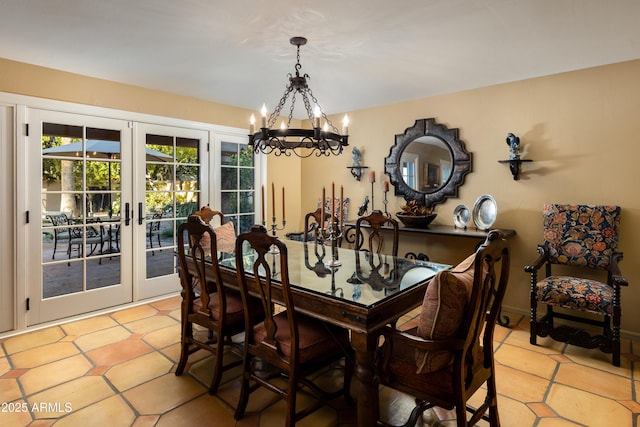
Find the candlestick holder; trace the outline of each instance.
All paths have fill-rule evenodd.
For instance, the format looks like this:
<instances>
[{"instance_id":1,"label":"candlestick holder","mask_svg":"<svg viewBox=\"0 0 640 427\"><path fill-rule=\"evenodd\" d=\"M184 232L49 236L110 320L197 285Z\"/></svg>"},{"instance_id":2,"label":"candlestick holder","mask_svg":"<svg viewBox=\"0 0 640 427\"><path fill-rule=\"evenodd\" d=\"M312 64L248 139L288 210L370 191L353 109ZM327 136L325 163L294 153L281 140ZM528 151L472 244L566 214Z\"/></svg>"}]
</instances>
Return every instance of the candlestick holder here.
<instances>
[{"instance_id":1,"label":"candlestick holder","mask_svg":"<svg viewBox=\"0 0 640 427\"><path fill-rule=\"evenodd\" d=\"M324 241L329 241L331 245L331 257L329 261L325 261L325 265L329 267L337 267L343 264L341 262L338 258L337 243L343 236L342 231L338 226L334 219L328 223L327 227L321 228L318 231L318 237L324 245Z\"/></svg>"},{"instance_id":2,"label":"candlestick holder","mask_svg":"<svg viewBox=\"0 0 640 427\"><path fill-rule=\"evenodd\" d=\"M388 200L387 199L387 193L385 190L384 194L384 198L383 202L384 206L384 214L389 217L390 215L387 209Z\"/></svg>"},{"instance_id":3,"label":"candlestick holder","mask_svg":"<svg viewBox=\"0 0 640 427\"><path fill-rule=\"evenodd\" d=\"M374 203L374 182L371 182L371 210L373 211L375 210Z\"/></svg>"},{"instance_id":4,"label":"candlestick holder","mask_svg":"<svg viewBox=\"0 0 640 427\"><path fill-rule=\"evenodd\" d=\"M286 225L286 221L284 218L282 221L282 225L280 228L278 225L275 216L272 216L272 223L270 227L271 232L272 236L276 236L276 231L283 231ZM275 245L273 245L269 252L269 253L276 254L274 253L279 253L279 251ZM266 227L266 222L264 219L261 224Z\"/></svg>"}]
</instances>

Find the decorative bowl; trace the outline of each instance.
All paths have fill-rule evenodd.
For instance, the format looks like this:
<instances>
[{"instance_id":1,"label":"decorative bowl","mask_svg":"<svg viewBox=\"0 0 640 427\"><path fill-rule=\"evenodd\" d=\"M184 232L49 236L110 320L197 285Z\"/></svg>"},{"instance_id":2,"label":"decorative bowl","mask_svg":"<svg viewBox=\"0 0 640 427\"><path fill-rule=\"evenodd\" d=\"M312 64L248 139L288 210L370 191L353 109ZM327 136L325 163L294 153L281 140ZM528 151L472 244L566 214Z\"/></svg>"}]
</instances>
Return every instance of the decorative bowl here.
<instances>
[{"instance_id":1,"label":"decorative bowl","mask_svg":"<svg viewBox=\"0 0 640 427\"><path fill-rule=\"evenodd\" d=\"M425 228L436 218L437 214L419 215L408 215L398 212L396 216L406 227L415 228Z\"/></svg>"}]
</instances>

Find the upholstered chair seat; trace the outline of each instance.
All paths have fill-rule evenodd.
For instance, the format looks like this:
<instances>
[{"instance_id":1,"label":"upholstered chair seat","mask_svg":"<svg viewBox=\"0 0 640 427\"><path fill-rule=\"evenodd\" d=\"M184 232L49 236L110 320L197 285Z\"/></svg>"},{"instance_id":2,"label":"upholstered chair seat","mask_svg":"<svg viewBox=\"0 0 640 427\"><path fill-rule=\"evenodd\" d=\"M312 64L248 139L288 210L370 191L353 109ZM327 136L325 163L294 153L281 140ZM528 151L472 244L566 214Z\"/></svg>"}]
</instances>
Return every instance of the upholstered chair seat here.
<instances>
[{"instance_id":1,"label":"upholstered chair seat","mask_svg":"<svg viewBox=\"0 0 640 427\"><path fill-rule=\"evenodd\" d=\"M537 294L537 300L542 303L552 305L559 307L593 313L605 316L613 314L613 288L606 284L592 279L564 276L551 276L542 280L536 284Z\"/></svg>"},{"instance_id":2,"label":"upholstered chair seat","mask_svg":"<svg viewBox=\"0 0 640 427\"><path fill-rule=\"evenodd\" d=\"M298 316L296 320L299 335L298 342L298 363L304 363L310 360L317 359L323 355L339 353L344 349L350 347L348 334L347 330L326 324L319 328L319 322L315 319L304 316ZM279 349L284 357L291 357L291 338L287 314L282 312L273 317L277 330L275 337ZM264 321L254 327L254 342L263 342L267 336L266 328Z\"/></svg>"}]
</instances>

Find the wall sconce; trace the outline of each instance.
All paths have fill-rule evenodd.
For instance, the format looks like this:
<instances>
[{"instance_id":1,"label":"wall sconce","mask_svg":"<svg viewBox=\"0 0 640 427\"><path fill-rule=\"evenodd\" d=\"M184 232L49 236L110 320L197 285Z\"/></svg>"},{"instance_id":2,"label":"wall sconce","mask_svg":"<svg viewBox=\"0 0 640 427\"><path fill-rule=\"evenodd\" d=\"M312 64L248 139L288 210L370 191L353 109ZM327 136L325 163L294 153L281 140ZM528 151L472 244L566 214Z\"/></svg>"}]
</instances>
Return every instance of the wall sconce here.
<instances>
[{"instance_id":1,"label":"wall sconce","mask_svg":"<svg viewBox=\"0 0 640 427\"><path fill-rule=\"evenodd\" d=\"M353 159L353 163L351 166L347 166L348 169L350 169L352 176L358 181L360 181L362 173L362 170L368 168L367 166L362 166L360 161L361 159L361 152L357 147L353 147L352 151Z\"/></svg>"},{"instance_id":2,"label":"wall sconce","mask_svg":"<svg viewBox=\"0 0 640 427\"><path fill-rule=\"evenodd\" d=\"M512 133L508 133L506 138L506 142L509 147L510 151L509 160L499 160L498 163L508 163L514 180L518 180L520 175L521 167L522 162L532 162L532 159L521 159L519 151L520 145L520 138Z\"/></svg>"}]
</instances>

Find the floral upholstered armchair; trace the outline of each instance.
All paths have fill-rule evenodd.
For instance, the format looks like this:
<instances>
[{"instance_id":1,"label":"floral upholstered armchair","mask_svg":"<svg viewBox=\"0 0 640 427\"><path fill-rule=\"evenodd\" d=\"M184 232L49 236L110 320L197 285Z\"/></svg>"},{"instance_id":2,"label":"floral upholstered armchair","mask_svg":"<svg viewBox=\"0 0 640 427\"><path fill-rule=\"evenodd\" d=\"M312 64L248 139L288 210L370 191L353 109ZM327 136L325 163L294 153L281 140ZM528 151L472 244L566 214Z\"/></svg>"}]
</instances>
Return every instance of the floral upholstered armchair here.
<instances>
[{"instance_id":1,"label":"floral upholstered armchair","mask_svg":"<svg viewBox=\"0 0 640 427\"><path fill-rule=\"evenodd\" d=\"M543 212L544 242L538 246L539 257L533 264L525 266L525 271L531 273L530 292L530 342L535 346L537 336L550 336L555 340L587 348L597 348L606 353L612 353L612 364L620 367L621 286L627 286L627 281L622 277L618 264L623 255L618 250L618 233L621 207L615 206L577 205L571 204L545 204ZM571 326L565 322L556 324L555 318L601 327L602 332L594 334L582 329ZM563 275L552 275L552 266L558 270L560 265L570 266L569 272L563 269ZM545 304L547 310L544 316L537 318L537 308L539 303ZM571 310L590 314L586 316L572 314ZM543 278L538 277L538 271L545 266ZM577 271L585 271L584 275L577 276Z\"/></svg>"}]
</instances>

